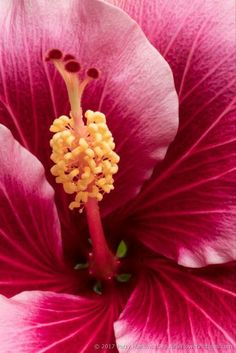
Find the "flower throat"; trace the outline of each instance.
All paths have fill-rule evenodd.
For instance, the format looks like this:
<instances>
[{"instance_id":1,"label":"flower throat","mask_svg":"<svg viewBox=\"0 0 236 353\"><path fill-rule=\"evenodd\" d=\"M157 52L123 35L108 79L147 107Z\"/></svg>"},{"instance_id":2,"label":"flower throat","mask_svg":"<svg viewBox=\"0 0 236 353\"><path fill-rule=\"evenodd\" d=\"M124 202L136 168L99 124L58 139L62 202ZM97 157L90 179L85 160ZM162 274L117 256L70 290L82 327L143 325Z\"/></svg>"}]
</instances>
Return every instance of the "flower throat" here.
<instances>
[{"instance_id":1,"label":"flower throat","mask_svg":"<svg viewBox=\"0 0 236 353\"><path fill-rule=\"evenodd\" d=\"M114 152L115 146L114 140L111 133L108 128L105 115L100 112L96 112L89 110L85 111L84 118L81 104L81 100L83 92L86 86L92 81L99 78L99 71L95 68L89 68L83 81L79 76L80 65L75 59L75 57L69 54L64 55L59 49L51 49L47 55L46 60L52 62L62 77L66 85L71 108L70 117L64 115L54 120L49 130L54 133L50 143L52 150L51 158L55 165L51 168L51 172L56 178L56 182L62 184L65 192L74 195L74 200L70 202L69 207L72 210L77 208L81 214L85 208L91 238L92 242L93 250L88 256L89 268L89 273L98 280L111 280L117 273L120 262L117 256L112 253L107 244L102 226L99 209L98 202L102 200L104 194L109 192L114 189L114 182L113 175L117 173L118 169L119 156ZM85 117L86 125L84 122Z\"/></svg>"}]
</instances>

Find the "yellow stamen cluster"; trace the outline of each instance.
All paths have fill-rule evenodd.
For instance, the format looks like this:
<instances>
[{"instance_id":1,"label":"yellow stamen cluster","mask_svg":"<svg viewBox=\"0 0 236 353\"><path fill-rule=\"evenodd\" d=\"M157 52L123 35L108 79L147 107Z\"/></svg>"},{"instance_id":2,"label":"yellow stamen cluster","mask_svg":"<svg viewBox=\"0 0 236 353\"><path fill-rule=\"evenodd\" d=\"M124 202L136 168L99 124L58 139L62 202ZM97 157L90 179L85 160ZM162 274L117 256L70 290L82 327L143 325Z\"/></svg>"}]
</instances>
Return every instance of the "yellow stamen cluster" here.
<instances>
[{"instance_id":1,"label":"yellow stamen cluster","mask_svg":"<svg viewBox=\"0 0 236 353\"><path fill-rule=\"evenodd\" d=\"M81 137L75 132L73 119L66 116L62 116L54 120L53 124L50 128L50 131L55 133L50 142L52 149L52 153L51 158L55 164L51 169L51 173L56 177L56 183L62 183L66 193L71 194L76 193L75 200L70 203L69 209L79 208L82 213L83 206L89 198L95 198L100 202L103 198L103 194L108 193L114 189L113 183L114 183L113 175L118 171L119 156L114 152L115 144L111 133L107 127L105 114L98 112L94 112L89 110L84 114L87 120L85 137Z\"/></svg>"}]
</instances>

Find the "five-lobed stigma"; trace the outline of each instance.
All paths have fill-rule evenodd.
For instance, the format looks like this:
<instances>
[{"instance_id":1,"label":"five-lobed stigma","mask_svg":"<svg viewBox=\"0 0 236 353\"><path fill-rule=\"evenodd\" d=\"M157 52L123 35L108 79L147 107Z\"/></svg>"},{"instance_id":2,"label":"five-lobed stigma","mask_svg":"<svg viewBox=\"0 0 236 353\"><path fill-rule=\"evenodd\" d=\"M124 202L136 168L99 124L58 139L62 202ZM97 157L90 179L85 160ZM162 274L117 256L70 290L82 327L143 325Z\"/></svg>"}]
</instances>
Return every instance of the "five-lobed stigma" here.
<instances>
[{"instance_id":1,"label":"five-lobed stigma","mask_svg":"<svg viewBox=\"0 0 236 353\"><path fill-rule=\"evenodd\" d=\"M113 175L118 171L119 156L114 152L115 144L112 135L107 126L105 115L99 112L95 112L88 110L85 114L87 122L86 126L87 134L85 137L81 137L75 132L73 119L66 116L62 116L54 121L49 130L55 133L50 142L52 149L52 153L51 158L55 164L51 169L51 173L56 177L56 183L62 183L65 192L71 194L76 193L75 200L70 203L69 209L79 208L81 212L84 204L90 198L94 198L98 201L102 201L104 193L108 193L114 189L113 183L114 183Z\"/></svg>"}]
</instances>

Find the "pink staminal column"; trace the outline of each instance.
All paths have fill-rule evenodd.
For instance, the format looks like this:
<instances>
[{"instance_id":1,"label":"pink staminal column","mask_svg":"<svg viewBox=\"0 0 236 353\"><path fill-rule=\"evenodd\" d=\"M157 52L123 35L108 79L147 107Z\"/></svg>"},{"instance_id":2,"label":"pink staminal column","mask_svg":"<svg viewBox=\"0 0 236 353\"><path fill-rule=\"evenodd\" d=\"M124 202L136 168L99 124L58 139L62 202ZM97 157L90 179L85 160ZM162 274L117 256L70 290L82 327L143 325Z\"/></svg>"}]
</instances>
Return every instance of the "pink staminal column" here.
<instances>
[{"instance_id":1,"label":"pink staminal column","mask_svg":"<svg viewBox=\"0 0 236 353\"><path fill-rule=\"evenodd\" d=\"M87 152L85 148L77 158L75 152L78 148L82 148L90 144L87 127L84 123L83 118L83 112L81 104L82 95L87 85L92 81L99 77L99 71L95 68L89 68L84 79L79 76L80 65L73 55L69 54L64 55L59 49L51 49L47 55L46 60L52 62L65 82L71 107L70 115L73 120L73 126L66 126L62 125L64 120L59 118L51 130L57 134L52 141L52 147L56 147L53 156L53 161L57 164L53 168L53 175L57 176L62 183L66 192L71 193L78 192L77 198L82 196L82 200L73 202L71 209L76 206L80 207L80 201L83 200L87 218L93 249L89 256L89 274L99 280L110 280L117 275L117 271L120 263L118 259L109 248L104 234L101 219L98 203L98 199L101 200L103 196L99 193L99 189L94 180L98 180L99 173L95 172L94 177L85 188L87 191L82 188L78 191L73 178L69 181L67 180L68 176L76 172L73 176L78 178L82 173L84 183L85 177L89 179L90 173L93 173L93 167L89 166L89 172L81 172L81 169L87 161L84 157ZM112 173L116 173L118 169L117 164L119 160L119 156L112 151L115 145L112 141L104 141L106 148L110 148L108 155L97 156L96 159L97 163L101 163L103 157L109 165L109 176L113 183ZM105 121L101 120L102 130L97 134L100 140L104 135L108 134L108 139L111 139L110 134L106 129ZM69 152L65 154L65 157L57 153L63 144L65 150L69 150L67 145L70 139ZM103 188L103 192L109 192L114 188L113 185L105 185L102 183L99 188ZM96 156L96 148L100 151L101 147L96 147L94 152L92 151L93 145L89 148L89 154L91 159L91 153ZM73 146L74 141L78 141L80 147ZM73 165L76 165L75 170L71 170ZM103 175L103 182L108 175ZM92 192L94 186L96 191ZM102 169L100 165L101 171L102 175Z\"/></svg>"},{"instance_id":2,"label":"pink staminal column","mask_svg":"<svg viewBox=\"0 0 236 353\"><path fill-rule=\"evenodd\" d=\"M93 251L89 255L89 271L91 275L99 279L104 280L111 280L117 273L120 261L116 257L111 251L108 246L105 237L103 230L100 214L99 208L97 200L90 198L85 206L87 218L90 234L92 241Z\"/></svg>"}]
</instances>

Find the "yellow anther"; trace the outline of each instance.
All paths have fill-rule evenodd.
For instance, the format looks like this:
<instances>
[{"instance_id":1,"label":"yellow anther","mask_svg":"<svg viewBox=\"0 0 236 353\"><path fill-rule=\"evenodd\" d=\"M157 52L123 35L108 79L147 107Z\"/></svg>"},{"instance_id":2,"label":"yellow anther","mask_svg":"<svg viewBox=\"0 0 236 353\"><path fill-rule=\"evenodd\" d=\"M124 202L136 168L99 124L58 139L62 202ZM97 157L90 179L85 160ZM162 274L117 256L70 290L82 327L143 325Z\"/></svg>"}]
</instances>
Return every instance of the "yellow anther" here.
<instances>
[{"instance_id":1,"label":"yellow anther","mask_svg":"<svg viewBox=\"0 0 236 353\"><path fill-rule=\"evenodd\" d=\"M95 123L104 123L106 122L106 118L104 114L99 112L95 112L94 115L94 117L93 118Z\"/></svg>"},{"instance_id":2,"label":"yellow anther","mask_svg":"<svg viewBox=\"0 0 236 353\"><path fill-rule=\"evenodd\" d=\"M69 207L72 211L74 208L79 208L80 206L80 202L73 201L73 203L72 201L69 205Z\"/></svg>"},{"instance_id":3,"label":"yellow anther","mask_svg":"<svg viewBox=\"0 0 236 353\"><path fill-rule=\"evenodd\" d=\"M101 193L97 193L96 198L99 202L100 201L103 199L103 195Z\"/></svg>"},{"instance_id":4,"label":"yellow anther","mask_svg":"<svg viewBox=\"0 0 236 353\"><path fill-rule=\"evenodd\" d=\"M73 158L73 154L70 152L69 152L64 155L64 159L67 161Z\"/></svg>"},{"instance_id":5,"label":"yellow anther","mask_svg":"<svg viewBox=\"0 0 236 353\"><path fill-rule=\"evenodd\" d=\"M56 179L56 183L63 183L67 182L67 178L64 176L58 176L60 177L56 177L55 181Z\"/></svg>"},{"instance_id":6,"label":"yellow anther","mask_svg":"<svg viewBox=\"0 0 236 353\"><path fill-rule=\"evenodd\" d=\"M105 140L106 138L110 138L112 135L110 131L106 131L104 134L104 136Z\"/></svg>"},{"instance_id":7,"label":"yellow anther","mask_svg":"<svg viewBox=\"0 0 236 353\"><path fill-rule=\"evenodd\" d=\"M113 142L109 142L109 145L112 150L115 148L115 143Z\"/></svg>"},{"instance_id":8,"label":"yellow anther","mask_svg":"<svg viewBox=\"0 0 236 353\"><path fill-rule=\"evenodd\" d=\"M85 113L85 117L86 117L88 122L93 121L94 112L90 110L87 110Z\"/></svg>"},{"instance_id":9,"label":"yellow anther","mask_svg":"<svg viewBox=\"0 0 236 353\"><path fill-rule=\"evenodd\" d=\"M118 165L114 164L116 165L113 165L110 169L110 171L112 174L116 174L118 171Z\"/></svg>"},{"instance_id":10,"label":"yellow anther","mask_svg":"<svg viewBox=\"0 0 236 353\"><path fill-rule=\"evenodd\" d=\"M103 150L104 151L106 152L104 153L110 153L111 150L109 144L107 142L103 141L101 144L101 146Z\"/></svg>"},{"instance_id":11,"label":"yellow anther","mask_svg":"<svg viewBox=\"0 0 236 353\"><path fill-rule=\"evenodd\" d=\"M63 124L63 122L61 118L63 117L59 118L61 119L58 118L54 120L53 125L50 126L52 127L61 127Z\"/></svg>"},{"instance_id":12,"label":"yellow anther","mask_svg":"<svg viewBox=\"0 0 236 353\"><path fill-rule=\"evenodd\" d=\"M76 202L81 202L81 200L83 196L83 192L81 191L79 191L76 196L75 199Z\"/></svg>"},{"instance_id":13,"label":"yellow anther","mask_svg":"<svg viewBox=\"0 0 236 353\"><path fill-rule=\"evenodd\" d=\"M106 178L106 183L109 184L113 184L114 183L114 179L113 179L112 175L108 175L110 174L106 175L105 180Z\"/></svg>"},{"instance_id":14,"label":"yellow anther","mask_svg":"<svg viewBox=\"0 0 236 353\"><path fill-rule=\"evenodd\" d=\"M73 170L71 170L73 171L69 173L69 178L72 179L77 176L79 175L79 169L77 168Z\"/></svg>"},{"instance_id":15,"label":"yellow anther","mask_svg":"<svg viewBox=\"0 0 236 353\"><path fill-rule=\"evenodd\" d=\"M94 185L92 188L92 193L96 193L95 194L99 192L99 188L98 187Z\"/></svg>"},{"instance_id":16,"label":"yellow anther","mask_svg":"<svg viewBox=\"0 0 236 353\"><path fill-rule=\"evenodd\" d=\"M103 194L108 193L114 189L113 183L114 183L113 175L118 171L119 156L114 151L115 146L112 135L107 126L105 115L99 112L94 112L90 110L85 113L87 121L87 132L82 137L74 128L73 119L65 116L55 119L50 129L55 133L50 142L53 151L52 152L51 158L55 164L51 169L51 173L56 177L56 183L62 183L66 193L75 194L75 201L72 201L69 206L70 209L79 208L81 213L88 198L94 198L100 202L103 198Z\"/></svg>"},{"instance_id":17,"label":"yellow anther","mask_svg":"<svg viewBox=\"0 0 236 353\"><path fill-rule=\"evenodd\" d=\"M102 168L99 164L99 166L93 169L93 171L95 174L99 174L102 173Z\"/></svg>"},{"instance_id":18,"label":"yellow anther","mask_svg":"<svg viewBox=\"0 0 236 353\"><path fill-rule=\"evenodd\" d=\"M57 164L57 166L64 170L65 166L65 161L64 160L60 160Z\"/></svg>"},{"instance_id":19,"label":"yellow anther","mask_svg":"<svg viewBox=\"0 0 236 353\"><path fill-rule=\"evenodd\" d=\"M50 143L50 147L53 148L54 146L54 142L51 138ZM50 131L51 131L51 130L50 129Z\"/></svg>"},{"instance_id":20,"label":"yellow anther","mask_svg":"<svg viewBox=\"0 0 236 353\"><path fill-rule=\"evenodd\" d=\"M61 116L59 119L55 119L60 121L63 122L64 126L65 125L69 123L71 124L72 122L70 118L65 115Z\"/></svg>"},{"instance_id":21,"label":"yellow anther","mask_svg":"<svg viewBox=\"0 0 236 353\"><path fill-rule=\"evenodd\" d=\"M56 162L55 154L53 152L50 156L50 158L55 164Z\"/></svg>"},{"instance_id":22,"label":"yellow anther","mask_svg":"<svg viewBox=\"0 0 236 353\"><path fill-rule=\"evenodd\" d=\"M58 132L54 134L52 138L52 139L54 142L59 141L57 140L61 138L61 132Z\"/></svg>"},{"instance_id":23,"label":"yellow anther","mask_svg":"<svg viewBox=\"0 0 236 353\"><path fill-rule=\"evenodd\" d=\"M114 190L114 186L112 185L103 185L102 188L106 193L109 193L113 188Z\"/></svg>"},{"instance_id":24,"label":"yellow anther","mask_svg":"<svg viewBox=\"0 0 236 353\"><path fill-rule=\"evenodd\" d=\"M96 167L96 163L93 159L89 159L88 162L88 164L93 171Z\"/></svg>"},{"instance_id":25,"label":"yellow anther","mask_svg":"<svg viewBox=\"0 0 236 353\"><path fill-rule=\"evenodd\" d=\"M83 194L82 192L81 201L85 203L88 201L88 192L84 192Z\"/></svg>"},{"instance_id":26,"label":"yellow anther","mask_svg":"<svg viewBox=\"0 0 236 353\"><path fill-rule=\"evenodd\" d=\"M50 130L50 131L55 132L63 131L65 127L69 121L69 118L65 116L62 117L54 120L53 125L51 125Z\"/></svg>"},{"instance_id":27,"label":"yellow anther","mask_svg":"<svg viewBox=\"0 0 236 353\"><path fill-rule=\"evenodd\" d=\"M97 185L101 187L102 186L106 184L106 178L102 178L98 180Z\"/></svg>"},{"instance_id":28,"label":"yellow anther","mask_svg":"<svg viewBox=\"0 0 236 353\"><path fill-rule=\"evenodd\" d=\"M85 151L89 146L85 139L84 138L80 138L79 143L79 144Z\"/></svg>"},{"instance_id":29,"label":"yellow anther","mask_svg":"<svg viewBox=\"0 0 236 353\"><path fill-rule=\"evenodd\" d=\"M109 157L110 155L111 162L115 164L119 163L120 159L120 157L114 152L110 152Z\"/></svg>"},{"instance_id":30,"label":"yellow anther","mask_svg":"<svg viewBox=\"0 0 236 353\"><path fill-rule=\"evenodd\" d=\"M97 126L99 130L105 132L103 131L108 131L108 129L106 123L99 123L95 126Z\"/></svg>"},{"instance_id":31,"label":"yellow anther","mask_svg":"<svg viewBox=\"0 0 236 353\"><path fill-rule=\"evenodd\" d=\"M101 134L100 133L96 133L95 136L96 143L97 142L101 142L103 139Z\"/></svg>"},{"instance_id":32,"label":"yellow anther","mask_svg":"<svg viewBox=\"0 0 236 353\"><path fill-rule=\"evenodd\" d=\"M104 154L102 149L101 148L97 146L97 147L94 148L94 151L96 155L100 158L103 157Z\"/></svg>"},{"instance_id":33,"label":"yellow anther","mask_svg":"<svg viewBox=\"0 0 236 353\"><path fill-rule=\"evenodd\" d=\"M95 154L94 155L94 151L90 148L88 148L85 152L87 156L93 158Z\"/></svg>"},{"instance_id":34,"label":"yellow anther","mask_svg":"<svg viewBox=\"0 0 236 353\"><path fill-rule=\"evenodd\" d=\"M72 194L76 191L76 187L74 183L70 182L67 182L63 184L64 189L66 193L71 194Z\"/></svg>"},{"instance_id":35,"label":"yellow anther","mask_svg":"<svg viewBox=\"0 0 236 353\"><path fill-rule=\"evenodd\" d=\"M97 132L98 130L98 126L94 123L90 123L88 126L88 131L91 133Z\"/></svg>"},{"instance_id":36,"label":"yellow anther","mask_svg":"<svg viewBox=\"0 0 236 353\"><path fill-rule=\"evenodd\" d=\"M88 179L90 175L90 168L89 171L82 173L81 178L84 179Z\"/></svg>"},{"instance_id":37,"label":"yellow anther","mask_svg":"<svg viewBox=\"0 0 236 353\"><path fill-rule=\"evenodd\" d=\"M54 165L50 170L51 174L54 176L58 176L60 173L58 167L58 165Z\"/></svg>"},{"instance_id":38,"label":"yellow anther","mask_svg":"<svg viewBox=\"0 0 236 353\"><path fill-rule=\"evenodd\" d=\"M81 147L76 147L76 148L72 150L72 155L74 156L78 156L81 152L82 151Z\"/></svg>"},{"instance_id":39,"label":"yellow anther","mask_svg":"<svg viewBox=\"0 0 236 353\"><path fill-rule=\"evenodd\" d=\"M75 139L75 137L74 136L71 136L67 137L66 141L69 147L70 146L71 146L73 142Z\"/></svg>"},{"instance_id":40,"label":"yellow anther","mask_svg":"<svg viewBox=\"0 0 236 353\"><path fill-rule=\"evenodd\" d=\"M69 130L65 130L61 132L60 137L63 139L70 137L73 137L73 134L72 136Z\"/></svg>"},{"instance_id":41,"label":"yellow anther","mask_svg":"<svg viewBox=\"0 0 236 353\"><path fill-rule=\"evenodd\" d=\"M107 160L106 159L103 163L103 168L106 174L110 172L111 167L111 163Z\"/></svg>"},{"instance_id":42,"label":"yellow anther","mask_svg":"<svg viewBox=\"0 0 236 353\"><path fill-rule=\"evenodd\" d=\"M81 182L80 180L77 184L77 192L80 191L85 191L87 188L87 184L83 183L82 179Z\"/></svg>"},{"instance_id":43,"label":"yellow anther","mask_svg":"<svg viewBox=\"0 0 236 353\"><path fill-rule=\"evenodd\" d=\"M59 127L55 126L51 126L49 130L51 130L49 131L56 133L54 132L58 132L62 129Z\"/></svg>"}]
</instances>

